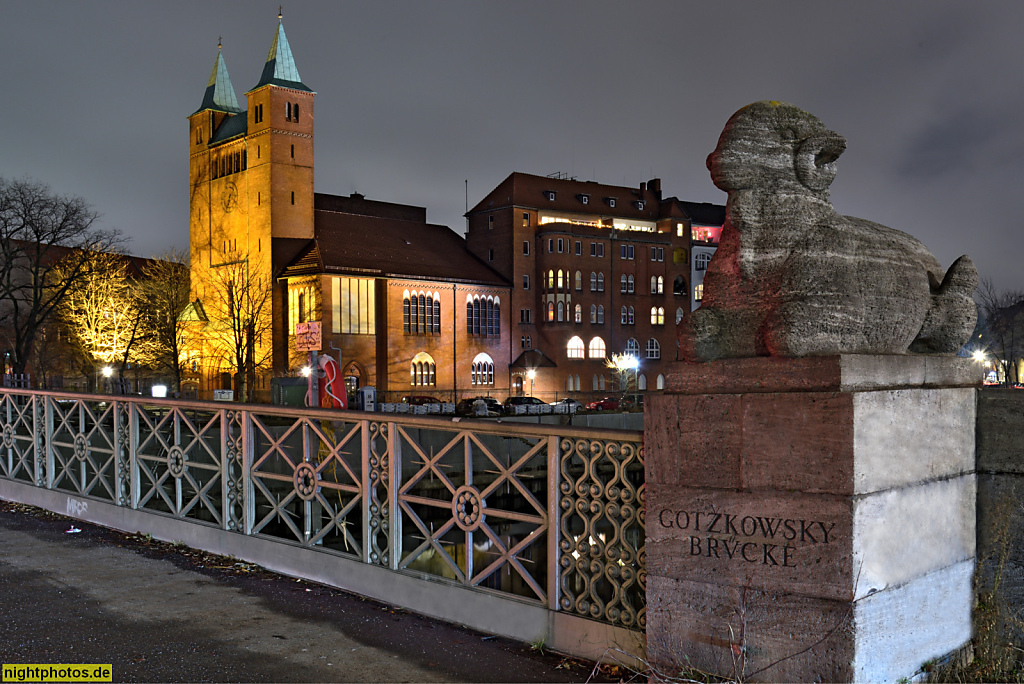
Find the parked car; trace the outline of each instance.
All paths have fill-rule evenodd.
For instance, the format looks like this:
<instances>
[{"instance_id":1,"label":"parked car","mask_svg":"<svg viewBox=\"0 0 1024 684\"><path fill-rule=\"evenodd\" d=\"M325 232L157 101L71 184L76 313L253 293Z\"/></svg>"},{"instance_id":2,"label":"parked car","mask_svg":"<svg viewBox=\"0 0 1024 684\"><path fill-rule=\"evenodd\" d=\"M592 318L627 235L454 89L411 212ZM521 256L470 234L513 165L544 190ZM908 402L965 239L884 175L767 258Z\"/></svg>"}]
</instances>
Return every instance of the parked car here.
<instances>
[{"instance_id":1,"label":"parked car","mask_svg":"<svg viewBox=\"0 0 1024 684\"><path fill-rule=\"evenodd\" d=\"M569 398L565 398L551 403L552 406L565 406L571 414L583 409L583 404L575 399Z\"/></svg>"},{"instance_id":2,"label":"parked car","mask_svg":"<svg viewBox=\"0 0 1024 684\"><path fill-rule=\"evenodd\" d=\"M456 413L460 415L471 416L476 415L476 409L475 405L476 401L481 400L485 402L488 416L493 417L502 415L504 411L501 403L496 399L492 397L485 397L481 396L462 400L456 407Z\"/></svg>"},{"instance_id":3,"label":"parked car","mask_svg":"<svg viewBox=\"0 0 1024 684\"><path fill-rule=\"evenodd\" d=\"M541 400L532 396L509 396L504 403L504 409L505 413L515 413L515 406L543 405L546 403Z\"/></svg>"},{"instance_id":4,"label":"parked car","mask_svg":"<svg viewBox=\"0 0 1024 684\"><path fill-rule=\"evenodd\" d=\"M402 397L402 402L411 405L417 405L434 404L443 403L435 397L413 395L415 396L406 396Z\"/></svg>"},{"instance_id":5,"label":"parked car","mask_svg":"<svg viewBox=\"0 0 1024 684\"><path fill-rule=\"evenodd\" d=\"M615 397L606 397L587 404L585 409L594 411L615 410L619 408L619 399Z\"/></svg>"},{"instance_id":6,"label":"parked car","mask_svg":"<svg viewBox=\"0 0 1024 684\"><path fill-rule=\"evenodd\" d=\"M622 410L632 410L636 409L643 410L644 406L644 394L629 394L624 397L619 406Z\"/></svg>"}]
</instances>

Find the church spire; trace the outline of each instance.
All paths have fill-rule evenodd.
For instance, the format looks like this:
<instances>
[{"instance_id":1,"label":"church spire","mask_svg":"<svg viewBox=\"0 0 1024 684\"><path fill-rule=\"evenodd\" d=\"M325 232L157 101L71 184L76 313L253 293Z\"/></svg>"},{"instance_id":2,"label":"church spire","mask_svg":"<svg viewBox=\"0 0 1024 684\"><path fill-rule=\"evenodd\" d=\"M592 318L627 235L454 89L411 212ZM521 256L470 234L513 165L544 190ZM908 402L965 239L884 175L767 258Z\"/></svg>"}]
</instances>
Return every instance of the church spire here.
<instances>
[{"instance_id":1,"label":"church spire","mask_svg":"<svg viewBox=\"0 0 1024 684\"><path fill-rule=\"evenodd\" d=\"M278 85L299 90L312 91L303 84L295 63L283 26L282 16L279 12L279 24L260 79L253 90L269 84Z\"/></svg>"},{"instance_id":2,"label":"church spire","mask_svg":"<svg viewBox=\"0 0 1024 684\"><path fill-rule=\"evenodd\" d=\"M221 52L221 43L218 39L218 52L202 103L198 111L209 109L233 113L241 113L233 86L230 79L224 59Z\"/></svg>"}]
</instances>

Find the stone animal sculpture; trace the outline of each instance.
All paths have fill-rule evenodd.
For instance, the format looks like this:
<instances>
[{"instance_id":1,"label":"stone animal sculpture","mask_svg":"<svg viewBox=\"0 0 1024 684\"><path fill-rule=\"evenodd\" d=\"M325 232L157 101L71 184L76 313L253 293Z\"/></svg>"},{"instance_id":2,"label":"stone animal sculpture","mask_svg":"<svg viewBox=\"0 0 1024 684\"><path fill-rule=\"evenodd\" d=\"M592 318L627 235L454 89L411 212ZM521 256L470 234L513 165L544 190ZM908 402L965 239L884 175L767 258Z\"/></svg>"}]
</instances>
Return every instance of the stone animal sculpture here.
<instances>
[{"instance_id":1,"label":"stone animal sculpture","mask_svg":"<svg viewBox=\"0 0 1024 684\"><path fill-rule=\"evenodd\" d=\"M959 257L946 273L925 246L909 234L858 218L839 215L830 202L828 189L836 174L836 161L847 146L844 137L826 128L818 118L789 104L765 101L746 106L731 117L707 163L714 185L728 193L726 219L718 249L706 272L703 305L681 323L679 336L680 358L690 361L771 355L787 357L850 354L954 353L967 341L975 325L976 311L972 296L978 281L977 271L967 255Z\"/></svg>"}]
</instances>

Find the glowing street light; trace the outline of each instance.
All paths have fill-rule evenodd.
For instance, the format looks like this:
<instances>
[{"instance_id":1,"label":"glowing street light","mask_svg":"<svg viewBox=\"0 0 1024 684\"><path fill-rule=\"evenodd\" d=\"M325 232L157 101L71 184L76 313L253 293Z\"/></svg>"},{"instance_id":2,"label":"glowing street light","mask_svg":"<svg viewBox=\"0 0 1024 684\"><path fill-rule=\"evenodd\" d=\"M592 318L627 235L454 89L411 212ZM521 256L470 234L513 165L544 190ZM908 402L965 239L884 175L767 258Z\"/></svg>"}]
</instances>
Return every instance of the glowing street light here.
<instances>
[{"instance_id":1,"label":"glowing street light","mask_svg":"<svg viewBox=\"0 0 1024 684\"><path fill-rule=\"evenodd\" d=\"M977 350L973 352L972 357L974 361L982 363L987 362L987 356L985 352L981 350Z\"/></svg>"},{"instance_id":2,"label":"glowing street light","mask_svg":"<svg viewBox=\"0 0 1024 684\"><path fill-rule=\"evenodd\" d=\"M114 371L111 366L104 366L101 371L104 378L108 378L112 377Z\"/></svg>"},{"instance_id":3,"label":"glowing street light","mask_svg":"<svg viewBox=\"0 0 1024 684\"><path fill-rule=\"evenodd\" d=\"M304 377L308 378L311 374L311 367L309 366L303 366L300 370L300 374Z\"/></svg>"},{"instance_id":4,"label":"glowing street light","mask_svg":"<svg viewBox=\"0 0 1024 684\"><path fill-rule=\"evenodd\" d=\"M530 368L527 373L527 377L530 379L531 385L531 390L530 395L532 398L534 391L534 383L536 375L535 369Z\"/></svg>"}]
</instances>

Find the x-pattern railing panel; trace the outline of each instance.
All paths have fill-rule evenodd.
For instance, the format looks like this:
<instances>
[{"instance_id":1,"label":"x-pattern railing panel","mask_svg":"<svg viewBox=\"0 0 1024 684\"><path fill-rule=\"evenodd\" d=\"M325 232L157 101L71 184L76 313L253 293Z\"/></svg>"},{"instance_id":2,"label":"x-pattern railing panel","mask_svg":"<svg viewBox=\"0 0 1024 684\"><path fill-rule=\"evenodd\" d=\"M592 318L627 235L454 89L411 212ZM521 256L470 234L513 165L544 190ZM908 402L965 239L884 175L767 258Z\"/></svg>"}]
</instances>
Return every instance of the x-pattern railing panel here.
<instances>
[{"instance_id":1,"label":"x-pattern railing panel","mask_svg":"<svg viewBox=\"0 0 1024 684\"><path fill-rule=\"evenodd\" d=\"M546 462L547 440L542 438L533 441L490 435L483 439L471 431L411 430L398 426L406 469L399 491L398 500L403 520L412 524L404 527L401 568L439 575L469 586L509 592L542 602L547 601L545 547L549 524L546 503L540 500L547 494L543 480L535 493L523 479L531 466L543 471Z\"/></svg>"},{"instance_id":2,"label":"x-pattern railing panel","mask_svg":"<svg viewBox=\"0 0 1024 684\"><path fill-rule=\"evenodd\" d=\"M250 414L255 452L251 473L256 514L251 532L290 540L308 546L326 549L362 558L364 544L362 459L364 422L349 422L298 417L286 422L276 416L266 417Z\"/></svg>"},{"instance_id":3,"label":"x-pattern railing panel","mask_svg":"<svg viewBox=\"0 0 1024 684\"><path fill-rule=\"evenodd\" d=\"M219 411L191 412L191 417L178 407L173 408L138 405L136 409L138 430L137 445L135 449L139 488L138 506L171 514L176 517L188 517L220 526L223 522L222 467L220 456L220 438L223 427L223 414Z\"/></svg>"},{"instance_id":4,"label":"x-pattern railing panel","mask_svg":"<svg viewBox=\"0 0 1024 684\"><path fill-rule=\"evenodd\" d=\"M338 554L394 570L456 583L472 589L511 595L559 610L633 629L645 628L643 593L645 585L643 452L639 433L483 423L454 425L437 419L312 410L119 397L110 399L87 395L0 389L0 477L218 526L228 530Z\"/></svg>"},{"instance_id":5,"label":"x-pattern railing panel","mask_svg":"<svg viewBox=\"0 0 1024 684\"><path fill-rule=\"evenodd\" d=\"M21 395L4 395L0 401L0 419L2 423L0 430L0 440L2 440L2 456L0 456L0 475L12 479L24 480L35 484L40 478L40 469L36 462L39 457L37 446L41 420L37 421L37 414L41 413L42 403L40 398Z\"/></svg>"},{"instance_id":6,"label":"x-pattern railing panel","mask_svg":"<svg viewBox=\"0 0 1024 684\"><path fill-rule=\"evenodd\" d=\"M52 488L117 501L115 463L116 402L76 399L68 406L62 406L63 402L51 401L50 406L54 424L52 435L49 444L52 467Z\"/></svg>"}]
</instances>

